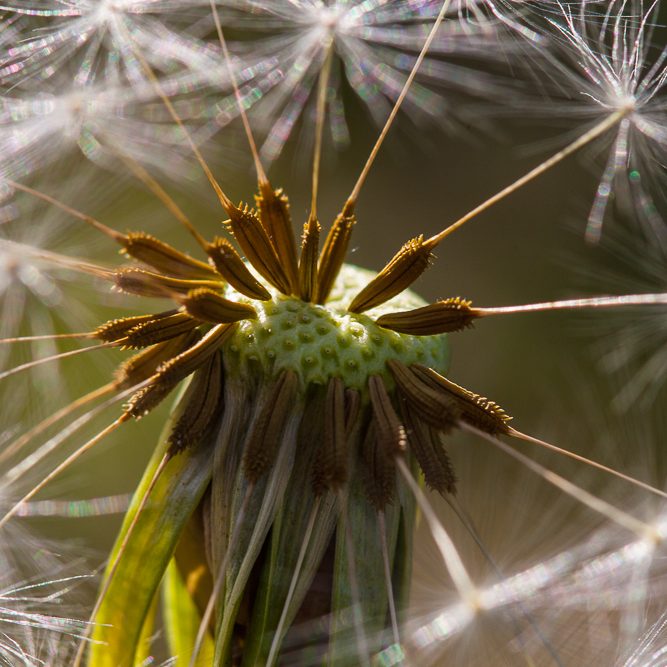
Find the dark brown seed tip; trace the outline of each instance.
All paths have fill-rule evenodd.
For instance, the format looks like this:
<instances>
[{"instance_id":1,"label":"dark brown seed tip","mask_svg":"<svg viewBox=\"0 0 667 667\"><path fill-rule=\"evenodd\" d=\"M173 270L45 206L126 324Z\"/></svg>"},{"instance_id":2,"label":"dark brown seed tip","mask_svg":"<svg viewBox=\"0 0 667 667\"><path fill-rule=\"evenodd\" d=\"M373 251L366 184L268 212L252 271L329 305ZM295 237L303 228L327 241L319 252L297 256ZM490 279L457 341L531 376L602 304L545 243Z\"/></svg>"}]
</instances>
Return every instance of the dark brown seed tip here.
<instances>
[{"instance_id":1,"label":"dark brown seed tip","mask_svg":"<svg viewBox=\"0 0 667 667\"><path fill-rule=\"evenodd\" d=\"M408 311L386 314L376 320L378 325L391 330L412 335L435 335L463 330L471 325L478 315L471 307L471 302L458 297L438 301L430 305Z\"/></svg>"},{"instance_id":2,"label":"dark brown seed tip","mask_svg":"<svg viewBox=\"0 0 667 667\"><path fill-rule=\"evenodd\" d=\"M230 217L227 224L246 257L260 274L275 287L284 294L290 294L291 290L288 279L284 271L277 253L270 238L261 222L254 211L247 206L240 204L239 207L234 207L227 210Z\"/></svg>"},{"instance_id":3,"label":"dark brown seed tip","mask_svg":"<svg viewBox=\"0 0 667 667\"><path fill-rule=\"evenodd\" d=\"M317 267L320 231L321 229L320 225L316 218L311 217L304 226L298 270L299 288L300 298L305 301L310 301L314 299L318 290L318 272Z\"/></svg>"},{"instance_id":4,"label":"dark brown seed tip","mask_svg":"<svg viewBox=\"0 0 667 667\"><path fill-rule=\"evenodd\" d=\"M428 486L442 495L456 493L456 476L442 441L441 433L423 421L412 409L404 399L401 411L405 422L409 449L414 455L423 473L425 482Z\"/></svg>"},{"instance_id":5,"label":"dark brown seed tip","mask_svg":"<svg viewBox=\"0 0 667 667\"><path fill-rule=\"evenodd\" d=\"M255 198L261 221L268 235L271 239L289 280L293 293L296 293L298 281L297 270L297 250L292 225L288 198L282 189L274 190L267 181L259 182L259 193Z\"/></svg>"},{"instance_id":6,"label":"dark brown seed tip","mask_svg":"<svg viewBox=\"0 0 667 667\"><path fill-rule=\"evenodd\" d=\"M356 223L356 218L351 212L347 213L343 211L335 220L328 233L319 257L318 268L318 291L315 301L320 304L325 303L333 287L336 278L345 260L353 228Z\"/></svg>"},{"instance_id":7,"label":"dark brown seed tip","mask_svg":"<svg viewBox=\"0 0 667 667\"><path fill-rule=\"evenodd\" d=\"M431 252L432 244L424 240L423 235L406 242L395 256L359 294L355 297L348 308L349 312L360 313L375 307L389 300L409 287L430 266L433 256Z\"/></svg>"},{"instance_id":8,"label":"dark brown seed tip","mask_svg":"<svg viewBox=\"0 0 667 667\"><path fill-rule=\"evenodd\" d=\"M222 359L220 354L214 354L205 365L200 368L194 375L185 400L185 406L181 415L174 426L168 439L170 446L168 455L173 456L187 448L196 445L207 432L220 415L223 392L223 380Z\"/></svg>"},{"instance_id":9,"label":"dark brown seed tip","mask_svg":"<svg viewBox=\"0 0 667 667\"><path fill-rule=\"evenodd\" d=\"M234 302L223 297L216 291L206 288L199 288L189 292L181 301L189 315L202 321L213 323L230 323L246 319L255 319L257 314L254 308L247 304Z\"/></svg>"},{"instance_id":10,"label":"dark brown seed tip","mask_svg":"<svg viewBox=\"0 0 667 667\"><path fill-rule=\"evenodd\" d=\"M131 232L124 238L122 252L150 266L161 273L182 278L211 278L216 272L207 264L197 260L144 232Z\"/></svg>"},{"instance_id":11,"label":"dark brown seed tip","mask_svg":"<svg viewBox=\"0 0 667 667\"><path fill-rule=\"evenodd\" d=\"M211 261L220 275L235 289L242 294L251 298L261 300L271 300L271 295L258 280L254 277L229 241L217 236L207 247L207 252Z\"/></svg>"},{"instance_id":12,"label":"dark brown seed tip","mask_svg":"<svg viewBox=\"0 0 667 667\"><path fill-rule=\"evenodd\" d=\"M438 387L420 377L415 371L396 360L388 360L387 365L395 381L401 395L420 418L438 430L447 432L456 426L461 415L461 410L455 398Z\"/></svg>"},{"instance_id":13,"label":"dark brown seed tip","mask_svg":"<svg viewBox=\"0 0 667 667\"><path fill-rule=\"evenodd\" d=\"M419 364L415 364L410 367L418 376L435 388L443 391L454 399L460 411L459 419L464 422L490 434L495 435L508 433L510 429L509 422L512 418L497 404L454 383L445 378L432 369L426 367Z\"/></svg>"},{"instance_id":14,"label":"dark brown seed tip","mask_svg":"<svg viewBox=\"0 0 667 667\"><path fill-rule=\"evenodd\" d=\"M377 509L381 510L393 500L396 486L395 458L405 453L407 441L405 428L395 411L381 376L373 375L367 380L372 409L373 419L372 438L364 443L362 458L365 464L366 488L367 496Z\"/></svg>"}]
</instances>

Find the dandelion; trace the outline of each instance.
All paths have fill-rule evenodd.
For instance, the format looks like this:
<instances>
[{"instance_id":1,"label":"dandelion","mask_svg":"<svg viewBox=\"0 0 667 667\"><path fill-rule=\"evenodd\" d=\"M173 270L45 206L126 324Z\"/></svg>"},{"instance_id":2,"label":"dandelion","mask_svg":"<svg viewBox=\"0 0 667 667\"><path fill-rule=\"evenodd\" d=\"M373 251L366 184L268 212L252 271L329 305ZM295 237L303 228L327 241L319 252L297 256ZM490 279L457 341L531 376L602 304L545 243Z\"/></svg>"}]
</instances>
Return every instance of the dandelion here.
<instances>
[{"instance_id":1,"label":"dandelion","mask_svg":"<svg viewBox=\"0 0 667 667\"><path fill-rule=\"evenodd\" d=\"M359 96L375 121L382 125L402 89L442 3L429 0L420 2L359 2L310 0L267 2L249 1L220 2L226 24L251 35L230 45L230 51L240 58L246 70L256 69L260 74L241 88L242 104L252 110L252 117L267 136L260 152L264 163L272 163L278 156L310 101L314 112L318 76L323 67L329 68L327 98L331 136L335 145L342 147L350 141L345 114L343 87L345 83ZM444 22L430 45L428 57L419 69L422 82L413 82L403 103L414 122L423 116L439 123L453 121L456 107L447 103L433 86L488 96L498 89L497 83L472 65L466 66L465 61L485 57L489 47L501 40L490 24L478 25L468 21L453 20ZM236 100L232 96L218 104L220 122L237 114ZM462 3L455 1L449 4L448 16L459 17Z\"/></svg>"},{"instance_id":2,"label":"dandelion","mask_svg":"<svg viewBox=\"0 0 667 667\"><path fill-rule=\"evenodd\" d=\"M325 59L319 63L315 90L316 122L310 209L299 244L295 238L287 195L270 184L243 105L243 83L229 73L256 166L257 190L254 201L236 204L214 175L147 56L134 42L128 48L208 179L227 216L223 236L205 236L153 176L120 146L109 147L152 192L198 244L198 258L144 231L122 231L55 198L11 180L9 184L62 210L113 242L132 263L121 267L72 259L68 265L145 304L141 315L119 313L79 337L91 344L77 351L86 356L112 348L131 352L108 383L55 413L10 445L17 456L33 438L61 421L65 425L36 451L50 457L102 411L125 400L119 415L50 470L0 518L3 529L38 492L111 434L153 411L172 394L178 394L177 404L139 484L110 557L92 616L91 642L80 642L74 662L92 667L141 664L153 651L157 607L162 592L165 640L181 664L371 664L371 660L406 664L425 643L427 649L475 624L487 613L505 613L523 629L529 626L557 665L559 653L533 617L534 607L560 600L570 590L594 601L595 588L583 585L605 567L608 576L595 580L599 585L627 587L611 568L619 559L636 580L648 581L646 563L664 548L664 526L587 489L523 453L529 447L567 458L663 502L667 494L644 481L520 431L498 404L457 384L449 375L449 334L469 329L473 323L522 313L623 306L665 308L667 296L661 292L485 308L455 295L425 302L409 290L433 262L435 250L449 235L477 214L613 127L610 118L519 181L431 237L416 236L405 243L377 274L345 264L357 218L357 202L380 148L450 5L444 1L399 93L379 138L338 216L323 236L318 211L319 172L331 70ZM489 585L478 579L446 524L440 521L418 480L456 504L457 475L444 440L454 431L465 431L514 461L603 522L623 543L562 549L563 557L525 567ZM404 625L417 506L432 535L455 601L434 619ZM226 52L225 23L212 11L221 49ZM461 511L458 518L473 538L478 531ZM26 456L20 465L34 473L34 456ZM536 645L524 643L518 652L531 657Z\"/></svg>"},{"instance_id":3,"label":"dandelion","mask_svg":"<svg viewBox=\"0 0 667 667\"><path fill-rule=\"evenodd\" d=\"M553 77L554 103L560 103L563 114L602 118L607 138L611 145L606 165L599 183L586 228L587 240L599 242L606 212L615 190L627 201L631 201L646 224L660 233L659 211L663 189L662 174L665 160L667 107L665 100L665 82L667 78L664 49L660 48L659 1L614 0L596 9L588 3L572 6L568 3L557 3L558 13L547 17L553 48L545 50L546 57L545 72Z\"/></svg>"}]
</instances>

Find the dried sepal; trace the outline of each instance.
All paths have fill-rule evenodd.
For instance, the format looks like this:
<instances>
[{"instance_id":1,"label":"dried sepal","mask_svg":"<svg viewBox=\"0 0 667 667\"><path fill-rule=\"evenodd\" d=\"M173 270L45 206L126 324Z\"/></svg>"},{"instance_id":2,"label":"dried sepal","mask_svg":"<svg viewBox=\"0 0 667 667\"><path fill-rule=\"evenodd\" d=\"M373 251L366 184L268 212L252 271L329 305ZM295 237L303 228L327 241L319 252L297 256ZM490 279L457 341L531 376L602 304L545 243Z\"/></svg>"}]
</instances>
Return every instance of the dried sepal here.
<instances>
[{"instance_id":1,"label":"dried sepal","mask_svg":"<svg viewBox=\"0 0 667 667\"><path fill-rule=\"evenodd\" d=\"M345 391L345 432L347 438L351 438L354 431L357 425L357 421L360 413L361 403L361 397L358 391L354 389L348 388Z\"/></svg>"},{"instance_id":2,"label":"dried sepal","mask_svg":"<svg viewBox=\"0 0 667 667\"><path fill-rule=\"evenodd\" d=\"M213 323L230 323L245 319L251 319L256 318L257 312L251 305L235 302L222 297L218 292L207 288L199 288L189 292L181 301L189 315L202 321Z\"/></svg>"},{"instance_id":3,"label":"dried sepal","mask_svg":"<svg viewBox=\"0 0 667 667\"><path fill-rule=\"evenodd\" d=\"M143 232L133 232L126 235L122 242L124 253L152 267L161 273L182 278L211 278L215 273L214 269L204 262L195 259L150 235Z\"/></svg>"},{"instance_id":4,"label":"dried sepal","mask_svg":"<svg viewBox=\"0 0 667 667\"><path fill-rule=\"evenodd\" d=\"M413 335L434 335L459 331L469 327L478 316L475 310L471 308L471 302L458 297L438 301L427 306L407 311L387 314L377 318L376 323L380 326L398 332Z\"/></svg>"},{"instance_id":5,"label":"dried sepal","mask_svg":"<svg viewBox=\"0 0 667 667\"><path fill-rule=\"evenodd\" d=\"M348 433L346 415L345 386L340 378L331 378L328 382L324 408L324 421L323 438L317 453L313 468L313 489L315 494L319 496L328 491L336 492L346 483L348 472Z\"/></svg>"},{"instance_id":6,"label":"dried sepal","mask_svg":"<svg viewBox=\"0 0 667 667\"><path fill-rule=\"evenodd\" d=\"M160 274L137 268L125 268L114 271L114 282L116 287L123 292L140 296L159 298L168 298L178 294L183 294L198 287L205 287L216 289L221 287L220 281L202 280L189 280L164 276Z\"/></svg>"},{"instance_id":7,"label":"dried sepal","mask_svg":"<svg viewBox=\"0 0 667 667\"><path fill-rule=\"evenodd\" d=\"M319 240L321 227L316 218L311 217L304 226L298 270L299 295L303 301L311 301L316 296L317 290L317 282L318 278L317 271Z\"/></svg>"},{"instance_id":8,"label":"dried sepal","mask_svg":"<svg viewBox=\"0 0 667 667\"><path fill-rule=\"evenodd\" d=\"M455 398L439 389L434 388L430 382L422 378L412 369L396 360L388 360L387 364L402 396L421 419L441 431L448 431L455 427L461 415L461 410Z\"/></svg>"},{"instance_id":9,"label":"dried sepal","mask_svg":"<svg viewBox=\"0 0 667 667\"><path fill-rule=\"evenodd\" d=\"M207 252L218 273L235 289L242 294L251 298L261 300L271 300L271 295L259 281L254 277L230 242L225 238L216 237L207 247Z\"/></svg>"},{"instance_id":10,"label":"dried sepal","mask_svg":"<svg viewBox=\"0 0 667 667\"><path fill-rule=\"evenodd\" d=\"M432 258L432 244L421 236L410 240L404 244L398 252L367 286L355 297L348 308L349 312L360 313L375 307L389 300L409 287L430 266Z\"/></svg>"},{"instance_id":11,"label":"dried sepal","mask_svg":"<svg viewBox=\"0 0 667 667\"><path fill-rule=\"evenodd\" d=\"M298 377L291 371L285 370L266 392L254 418L251 429L246 439L243 460L243 468L245 476L250 483L254 484L266 473L273 463L282 439L284 429L293 406L298 386Z\"/></svg>"},{"instance_id":12,"label":"dried sepal","mask_svg":"<svg viewBox=\"0 0 667 667\"><path fill-rule=\"evenodd\" d=\"M228 211L230 218L226 223L237 241L243 252L253 266L262 276L282 293L287 294L291 292L289 282L281 264L280 260L266 231L254 211L247 206L242 207L230 207Z\"/></svg>"},{"instance_id":13,"label":"dried sepal","mask_svg":"<svg viewBox=\"0 0 667 667\"><path fill-rule=\"evenodd\" d=\"M196 329L186 334L183 334L172 339L152 346L127 359L119 366L114 375L116 384L120 388L129 388L150 378L162 363L179 354L197 341L200 336Z\"/></svg>"},{"instance_id":14,"label":"dried sepal","mask_svg":"<svg viewBox=\"0 0 667 667\"><path fill-rule=\"evenodd\" d=\"M352 232L356 219L354 215L343 212L336 218L327 235L319 257L318 268L318 291L314 302L321 304L325 303L329 295L340 270L344 262Z\"/></svg>"},{"instance_id":15,"label":"dried sepal","mask_svg":"<svg viewBox=\"0 0 667 667\"><path fill-rule=\"evenodd\" d=\"M190 384L184 410L174 426L169 436L169 455L174 456L187 447L195 445L205 434L221 413L220 405L223 394L223 374L221 354L217 353L212 355L208 361L196 371Z\"/></svg>"},{"instance_id":16,"label":"dried sepal","mask_svg":"<svg viewBox=\"0 0 667 667\"><path fill-rule=\"evenodd\" d=\"M160 313L113 319L106 322L95 329L94 337L106 342L114 342L125 338L130 330L141 324L167 317L174 314L179 311L174 309Z\"/></svg>"},{"instance_id":17,"label":"dried sepal","mask_svg":"<svg viewBox=\"0 0 667 667\"><path fill-rule=\"evenodd\" d=\"M284 269L292 289L292 293L296 293L298 284L297 261L297 250L292 225L288 198L282 189L274 190L267 181L260 181L259 188L259 194L255 196L256 203L261 221L273 243Z\"/></svg>"},{"instance_id":18,"label":"dried sepal","mask_svg":"<svg viewBox=\"0 0 667 667\"><path fill-rule=\"evenodd\" d=\"M423 473L426 484L434 490L443 495L447 493L456 494L456 477L448 455L441 441L441 434L422 420L404 399L401 411L405 425L409 450L413 453Z\"/></svg>"},{"instance_id":19,"label":"dried sepal","mask_svg":"<svg viewBox=\"0 0 667 667\"><path fill-rule=\"evenodd\" d=\"M459 419L464 422L490 434L495 435L509 432L510 428L508 423L511 419L500 406L486 398L470 391L448 380L435 371L419 364L414 364L410 367L416 374L437 389L439 389L455 399L460 411Z\"/></svg>"},{"instance_id":20,"label":"dried sepal","mask_svg":"<svg viewBox=\"0 0 667 667\"><path fill-rule=\"evenodd\" d=\"M170 315L140 323L128 331L123 342L123 348L141 348L153 345L189 332L201 324L200 321L183 312L177 312Z\"/></svg>"},{"instance_id":21,"label":"dried sepal","mask_svg":"<svg viewBox=\"0 0 667 667\"><path fill-rule=\"evenodd\" d=\"M368 379L368 388L372 409L373 437L368 443L364 443L363 454L362 458L366 467L366 493L376 509L381 510L392 501L396 486L395 471L395 458L404 453L406 445L406 437L405 428L395 411L388 393L381 377L373 375Z\"/></svg>"}]
</instances>

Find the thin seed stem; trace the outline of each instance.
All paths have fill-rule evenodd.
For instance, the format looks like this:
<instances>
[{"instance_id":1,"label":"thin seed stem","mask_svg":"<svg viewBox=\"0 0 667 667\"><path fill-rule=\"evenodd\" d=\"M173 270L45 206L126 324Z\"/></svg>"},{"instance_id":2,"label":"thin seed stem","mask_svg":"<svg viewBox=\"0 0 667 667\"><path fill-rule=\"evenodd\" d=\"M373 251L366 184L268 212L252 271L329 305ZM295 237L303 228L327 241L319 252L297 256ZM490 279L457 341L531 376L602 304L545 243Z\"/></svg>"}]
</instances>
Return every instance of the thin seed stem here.
<instances>
[{"instance_id":1,"label":"thin seed stem","mask_svg":"<svg viewBox=\"0 0 667 667\"><path fill-rule=\"evenodd\" d=\"M45 363L66 358L87 352L120 345L121 341L112 341L87 347L56 354L29 362L23 364L8 370L0 374L0 381L1 381L13 375L23 371Z\"/></svg>"},{"instance_id":2,"label":"thin seed stem","mask_svg":"<svg viewBox=\"0 0 667 667\"><path fill-rule=\"evenodd\" d=\"M0 240L0 246L11 248L18 254L22 253L33 257L67 269L73 270L105 280L109 281L113 281L114 277L114 271L94 264L49 251L35 248L25 244L4 240Z\"/></svg>"},{"instance_id":3,"label":"thin seed stem","mask_svg":"<svg viewBox=\"0 0 667 667\"><path fill-rule=\"evenodd\" d=\"M392 582L391 568L388 549L386 525L385 515L384 511L378 511L377 516L381 550L382 554L390 617L392 629L393 641L397 647L401 645L395 600Z\"/></svg>"},{"instance_id":4,"label":"thin seed stem","mask_svg":"<svg viewBox=\"0 0 667 667\"><path fill-rule=\"evenodd\" d=\"M315 501L308 520L302 543L297 559L287 595L286 599L284 603L279 621L274 634L266 664L267 667L272 667L278 657L282 636L287 619L288 612L298 583L312 533L320 506L321 499L319 496Z\"/></svg>"},{"instance_id":5,"label":"thin seed stem","mask_svg":"<svg viewBox=\"0 0 667 667\"><path fill-rule=\"evenodd\" d=\"M473 612L478 608L477 590L465 567L453 541L439 520L431 505L402 458L398 455L395 460L398 469L410 488L428 524L432 535L454 584L462 599Z\"/></svg>"},{"instance_id":6,"label":"thin seed stem","mask_svg":"<svg viewBox=\"0 0 667 667\"><path fill-rule=\"evenodd\" d=\"M12 187L19 190L36 197L60 209L78 219L82 220L107 236L118 242L125 238L123 234L106 225L95 218L76 209L66 204L51 196L3 176L2 179Z\"/></svg>"},{"instance_id":7,"label":"thin seed stem","mask_svg":"<svg viewBox=\"0 0 667 667\"><path fill-rule=\"evenodd\" d=\"M86 641L92 628L94 628L94 620L98 613L111 584L115 573L135 528L141 515L147 504L150 495L163 471L170 459L169 454L165 454L162 458L146 490L141 499L136 512L124 536L120 546L112 564L108 571L90 616L90 621L86 629L81 642L78 647L73 667L80 667L83 657L86 645Z\"/></svg>"},{"instance_id":8,"label":"thin seed stem","mask_svg":"<svg viewBox=\"0 0 667 667\"><path fill-rule=\"evenodd\" d=\"M105 437L114 431L129 419L129 415L123 414L115 420L74 452L48 474L13 506L0 520L0 529L14 516L21 505L32 498L52 480L73 463L82 455L88 451L98 443Z\"/></svg>"},{"instance_id":9,"label":"thin seed stem","mask_svg":"<svg viewBox=\"0 0 667 667\"><path fill-rule=\"evenodd\" d=\"M575 460L586 464L610 474L641 488L664 498L667 498L667 493L649 484L583 456L559 447L543 440L521 432L511 428L507 434L511 436L539 446Z\"/></svg>"},{"instance_id":10,"label":"thin seed stem","mask_svg":"<svg viewBox=\"0 0 667 667\"><path fill-rule=\"evenodd\" d=\"M0 464L5 461L29 442L35 437L62 419L69 416L79 408L107 394L116 388L116 382L111 382L92 391L77 399L63 408L45 418L31 429L4 448L0 453Z\"/></svg>"},{"instance_id":11,"label":"thin seed stem","mask_svg":"<svg viewBox=\"0 0 667 667\"><path fill-rule=\"evenodd\" d=\"M9 484L19 479L36 465L40 461L52 452L68 439L70 435L92 420L96 416L115 403L149 384L152 377L126 389L85 413L66 425L54 436L48 440L28 456L24 458L16 465L6 472L3 478L5 484ZM84 403L87 396L83 396L77 407ZM64 416L64 410L60 412L60 417ZM107 387L102 387L99 391L103 390Z\"/></svg>"},{"instance_id":12,"label":"thin seed stem","mask_svg":"<svg viewBox=\"0 0 667 667\"><path fill-rule=\"evenodd\" d=\"M11 344L21 342L32 342L46 340L60 340L67 339L90 338L95 338L95 332L84 332L82 333L54 334L18 337L10 338L0 339L0 344Z\"/></svg>"},{"instance_id":13,"label":"thin seed stem","mask_svg":"<svg viewBox=\"0 0 667 667\"><path fill-rule=\"evenodd\" d=\"M649 538L655 541L661 540L655 529L602 499L597 497L557 474L509 446L500 439L469 424L459 421L459 427L483 438L517 460L551 484L581 503L643 539Z\"/></svg>"},{"instance_id":14,"label":"thin seed stem","mask_svg":"<svg viewBox=\"0 0 667 667\"><path fill-rule=\"evenodd\" d=\"M212 187L216 193L223 207L227 210L233 207L233 203L222 189L189 132L160 84L158 78L134 41L126 26L121 27L125 32L129 43L134 54L137 59L155 88L157 93L171 117L182 132L190 148Z\"/></svg>"},{"instance_id":15,"label":"thin seed stem","mask_svg":"<svg viewBox=\"0 0 667 667\"><path fill-rule=\"evenodd\" d=\"M162 187L150 173L134 159L118 150L117 148L110 149L118 156L135 175L137 178L143 182L195 239L202 249L207 250L209 244L204 237L200 234L186 215L173 199Z\"/></svg>"},{"instance_id":16,"label":"thin seed stem","mask_svg":"<svg viewBox=\"0 0 667 667\"><path fill-rule=\"evenodd\" d=\"M201 650L205 636L208 627L214 610L215 604L220 593L225 580L227 567L231 558L232 552L241 530L254 488L254 484L249 484L244 495L230 539L226 552L218 569L213 588L200 623L192 653L189 663L189 667L196 667L197 659Z\"/></svg>"},{"instance_id":17,"label":"thin seed stem","mask_svg":"<svg viewBox=\"0 0 667 667\"><path fill-rule=\"evenodd\" d=\"M647 305L667 305L667 293L653 293L649 294L627 295L574 299L521 305L485 308L473 308L476 316L481 317L495 315L522 313L526 312L549 311L588 308L606 308Z\"/></svg>"},{"instance_id":18,"label":"thin seed stem","mask_svg":"<svg viewBox=\"0 0 667 667\"><path fill-rule=\"evenodd\" d=\"M236 101L254 162L257 176L259 183L268 184L268 179L263 167L261 161L257 147L243 103L237 81L231 63L231 58L224 35L217 7L214 0L210 0L210 4L220 44L222 48L228 73L232 84Z\"/></svg>"},{"instance_id":19,"label":"thin seed stem","mask_svg":"<svg viewBox=\"0 0 667 667\"><path fill-rule=\"evenodd\" d=\"M353 189L346 202L345 209L351 212L356 204L360 192L371 168L384 141L405 98L439 28L451 3L451 0L445 0L429 34L401 91L383 128L363 168Z\"/></svg>"},{"instance_id":20,"label":"thin seed stem","mask_svg":"<svg viewBox=\"0 0 667 667\"><path fill-rule=\"evenodd\" d=\"M495 573L500 582L506 577L484 543L471 518L455 496L447 495L445 500L464 526ZM539 624L532 614L524 606L521 601L517 601L517 606L536 634L557 667L564 667L562 662L555 648L544 634ZM526 642L522 636L522 631L516 618L510 617L516 631L516 638L520 642L522 649L527 650ZM530 663L530 656L526 656Z\"/></svg>"},{"instance_id":21,"label":"thin seed stem","mask_svg":"<svg viewBox=\"0 0 667 667\"><path fill-rule=\"evenodd\" d=\"M326 96L333 58L333 39L331 39L327 51L322 69L319 76L318 88L316 106L316 121L315 142L313 155L312 176L311 205L310 218L317 219L317 202L319 181L321 160L324 122L326 109Z\"/></svg>"},{"instance_id":22,"label":"thin seed stem","mask_svg":"<svg viewBox=\"0 0 667 667\"><path fill-rule=\"evenodd\" d=\"M434 244L438 244L450 234L466 223L547 171L615 126L630 113L631 109L622 108L608 116L601 122L586 132L573 142L508 186L463 216L439 233L428 240Z\"/></svg>"}]
</instances>

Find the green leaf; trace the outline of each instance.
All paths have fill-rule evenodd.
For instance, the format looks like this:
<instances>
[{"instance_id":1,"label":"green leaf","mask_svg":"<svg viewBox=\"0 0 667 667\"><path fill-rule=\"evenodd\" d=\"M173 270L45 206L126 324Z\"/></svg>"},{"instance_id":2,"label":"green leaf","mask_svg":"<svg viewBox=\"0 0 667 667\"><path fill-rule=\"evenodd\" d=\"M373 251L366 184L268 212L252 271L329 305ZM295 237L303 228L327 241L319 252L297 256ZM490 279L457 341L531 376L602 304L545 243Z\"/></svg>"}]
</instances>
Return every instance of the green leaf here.
<instances>
[{"instance_id":1,"label":"green leaf","mask_svg":"<svg viewBox=\"0 0 667 667\"><path fill-rule=\"evenodd\" d=\"M212 450L212 442L204 442L175 455L167 464L155 485L122 554L106 595L97 615L88 660L89 667L131 667L137 651L143 625L154 596L173 553L184 526L210 482ZM136 491L111 555L106 576L118 554L120 547L159 465L169 446L168 441L171 425L178 416L177 409L166 427L156 450ZM187 403L187 393L179 404L180 408Z\"/></svg>"}]
</instances>

